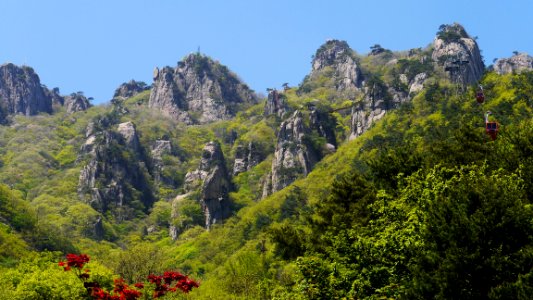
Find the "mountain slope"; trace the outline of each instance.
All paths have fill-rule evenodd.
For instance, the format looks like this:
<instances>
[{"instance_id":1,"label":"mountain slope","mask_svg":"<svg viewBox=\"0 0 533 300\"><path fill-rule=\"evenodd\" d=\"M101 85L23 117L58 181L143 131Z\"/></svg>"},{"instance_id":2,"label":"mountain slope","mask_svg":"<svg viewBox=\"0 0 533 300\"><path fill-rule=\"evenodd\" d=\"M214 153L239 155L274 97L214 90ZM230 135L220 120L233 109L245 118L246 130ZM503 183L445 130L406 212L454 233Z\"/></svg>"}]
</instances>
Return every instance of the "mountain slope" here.
<instances>
[{"instance_id":1,"label":"mountain slope","mask_svg":"<svg viewBox=\"0 0 533 300\"><path fill-rule=\"evenodd\" d=\"M501 75L488 71L480 78L475 50L468 62L478 67L461 78L476 78L484 88L486 102L480 106L474 98L478 88L462 81L446 68L446 60L430 59L439 48L462 54L471 42L463 28L456 24L441 28L437 38L442 47L395 52L374 45L367 56L355 54L344 41L328 41L316 53L310 74L299 87L270 91L267 99L256 104L250 91L227 70L207 57L193 53L176 67L158 70L152 89L135 82L122 86L111 104L72 112L58 105L52 115L13 116L8 126L0 126L0 180L9 186L0 188L0 239L18 251L0 252L1 274L13 274L27 267L21 259L35 250L84 251L129 281L157 270L178 269L203 281L201 287L188 296L194 299L313 299L350 298L519 298L530 294L532 248L531 205L533 174L530 169L533 135L531 128L533 72ZM484 115L488 110L500 124L497 140L492 141L485 132ZM0 284L22 293L32 289L26 281L17 283L0 274ZM42 252L41 258L50 263L51 256Z\"/></svg>"}]
</instances>

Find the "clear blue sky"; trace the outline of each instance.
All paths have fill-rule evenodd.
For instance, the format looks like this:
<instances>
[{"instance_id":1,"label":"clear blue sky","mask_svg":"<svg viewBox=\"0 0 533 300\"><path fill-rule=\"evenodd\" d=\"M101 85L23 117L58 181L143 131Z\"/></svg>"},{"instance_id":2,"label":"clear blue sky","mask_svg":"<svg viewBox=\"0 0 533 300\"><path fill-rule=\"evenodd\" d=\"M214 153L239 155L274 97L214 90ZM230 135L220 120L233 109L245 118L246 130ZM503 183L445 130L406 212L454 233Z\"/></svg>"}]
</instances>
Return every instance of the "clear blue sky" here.
<instances>
[{"instance_id":1,"label":"clear blue sky","mask_svg":"<svg viewBox=\"0 0 533 300\"><path fill-rule=\"evenodd\" d=\"M440 24L462 23L471 36L476 36L487 66L496 58L511 56L513 51L533 53L533 0L439 0L368 0L364 1L334 0L321 1L313 0L193 0L0 0L0 64L8 62L32 66L40 76L41 82L49 87L59 87L62 94L80 91L95 98L96 103L108 102L118 85L131 79L142 80L151 85L153 67L173 66L186 55L198 49L227 66L258 92L263 92L268 87L279 87L284 81L296 86L310 70L311 57L320 45L330 38L346 40L353 49L360 53L367 53L370 46L377 43L390 50L403 50L426 46L431 43Z\"/></svg>"}]
</instances>

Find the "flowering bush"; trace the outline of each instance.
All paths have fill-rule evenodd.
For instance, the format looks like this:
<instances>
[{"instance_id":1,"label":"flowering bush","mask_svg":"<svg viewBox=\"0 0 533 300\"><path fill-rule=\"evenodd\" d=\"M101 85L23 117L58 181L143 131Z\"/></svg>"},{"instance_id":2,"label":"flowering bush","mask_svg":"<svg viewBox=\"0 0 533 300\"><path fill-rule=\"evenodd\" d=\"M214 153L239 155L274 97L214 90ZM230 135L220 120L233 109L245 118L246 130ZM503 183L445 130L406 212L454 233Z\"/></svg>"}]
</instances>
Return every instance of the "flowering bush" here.
<instances>
[{"instance_id":1,"label":"flowering bush","mask_svg":"<svg viewBox=\"0 0 533 300\"><path fill-rule=\"evenodd\" d=\"M150 293L145 288L145 284L141 282L133 284L134 289L128 285L122 278L115 279L112 293L104 290L96 281L90 281L90 269L83 269L90 259L86 254L66 254L66 261L61 261L57 264L66 271L74 270L77 274L78 278L82 281L87 292L93 299L102 300L132 300L139 299L143 294L140 290L144 290L147 295ZM155 287L151 295L154 299L162 296L169 292L175 292L179 290L185 293L191 291L194 287L199 288L199 283L178 272L172 271L167 271L162 275L158 275L150 274L147 278L149 283Z\"/></svg>"}]
</instances>

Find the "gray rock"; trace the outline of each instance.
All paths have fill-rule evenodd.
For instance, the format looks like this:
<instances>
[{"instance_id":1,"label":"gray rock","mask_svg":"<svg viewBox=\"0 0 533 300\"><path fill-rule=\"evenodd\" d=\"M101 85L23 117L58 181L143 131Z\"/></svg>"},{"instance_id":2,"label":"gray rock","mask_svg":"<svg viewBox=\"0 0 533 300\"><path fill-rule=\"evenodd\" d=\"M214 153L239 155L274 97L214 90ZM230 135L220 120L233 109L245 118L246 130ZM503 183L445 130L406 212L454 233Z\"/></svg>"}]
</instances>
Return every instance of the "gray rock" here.
<instances>
[{"instance_id":1,"label":"gray rock","mask_svg":"<svg viewBox=\"0 0 533 300\"><path fill-rule=\"evenodd\" d=\"M281 118L282 118L285 113L286 113L288 109L284 94L274 89L274 90L269 91L269 92L266 103L265 102L264 114L265 116L272 115L276 115Z\"/></svg>"},{"instance_id":2,"label":"gray rock","mask_svg":"<svg viewBox=\"0 0 533 300\"><path fill-rule=\"evenodd\" d=\"M132 150L136 153L140 153L140 144L138 135L134 124L130 121L128 122L120 123L118 126L117 131L124 139L126 147L127 147Z\"/></svg>"},{"instance_id":3,"label":"gray rock","mask_svg":"<svg viewBox=\"0 0 533 300\"><path fill-rule=\"evenodd\" d=\"M257 102L255 94L232 73L224 66L201 54L191 54L181 61L175 69L168 67L154 70L154 81L149 102L150 107L161 110L165 114L179 121L189 124L197 123L204 124L219 120L225 120L234 117L243 105L249 105Z\"/></svg>"},{"instance_id":4,"label":"gray rock","mask_svg":"<svg viewBox=\"0 0 533 300\"><path fill-rule=\"evenodd\" d=\"M147 84L141 81L136 81L132 79L128 82L122 84L116 89L114 93L113 98L117 98L124 99L132 97L146 90L150 89L150 87L146 85Z\"/></svg>"},{"instance_id":5,"label":"gray rock","mask_svg":"<svg viewBox=\"0 0 533 300\"><path fill-rule=\"evenodd\" d=\"M79 111L84 111L91 107L92 106L89 101L84 95L78 93L74 93L69 96L64 97L64 106L66 106L67 113L71 113Z\"/></svg>"},{"instance_id":6,"label":"gray rock","mask_svg":"<svg viewBox=\"0 0 533 300\"><path fill-rule=\"evenodd\" d=\"M237 146L235 154L235 158L233 170L233 174L234 176L238 174L249 170L261 162L264 158L264 154L260 152L257 148L256 144L253 142L249 142L247 146L239 145Z\"/></svg>"},{"instance_id":7,"label":"gray rock","mask_svg":"<svg viewBox=\"0 0 533 300\"><path fill-rule=\"evenodd\" d=\"M499 59L494 63L493 68L495 72L499 74L518 73L525 71L529 71L533 70L533 57L525 53L518 53L509 58L505 58Z\"/></svg>"},{"instance_id":8,"label":"gray rock","mask_svg":"<svg viewBox=\"0 0 533 300\"><path fill-rule=\"evenodd\" d=\"M318 133L318 135L326 139L326 143L336 147L337 143L335 134L336 120L327 112L323 112L312 108L310 115L310 128Z\"/></svg>"},{"instance_id":9,"label":"gray rock","mask_svg":"<svg viewBox=\"0 0 533 300\"><path fill-rule=\"evenodd\" d=\"M153 174L154 182L155 186L159 186L159 183L163 181L163 182L168 184L172 184L171 180L166 180L168 179L162 177L163 172L165 168L165 165L163 161L163 155L172 155L172 146L170 141L166 140L156 140L154 144L151 147L151 155L153 166Z\"/></svg>"},{"instance_id":10,"label":"gray rock","mask_svg":"<svg viewBox=\"0 0 533 300\"><path fill-rule=\"evenodd\" d=\"M101 213L111 212L119 222L136 217L136 210L141 204L146 212L155 200L146 168L146 164L134 125L126 123L120 124L116 132L110 129L98 127L93 122L93 126L88 126L88 137L86 142L82 147L81 155L87 157L88 162L80 172L78 187L78 193L81 199L85 201ZM138 201L135 205L131 205L134 201Z\"/></svg>"},{"instance_id":11,"label":"gray rock","mask_svg":"<svg viewBox=\"0 0 533 300\"><path fill-rule=\"evenodd\" d=\"M409 95L411 96L419 92L424 88L424 84L426 80L428 77L426 73L419 73L421 74L417 74L409 85Z\"/></svg>"},{"instance_id":12,"label":"gray rock","mask_svg":"<svg viewBox=\"0 0 533 300\"><path fill-rule=\"evenodd\" d=\"M351 129L351 134L349 139L353 139L361 135L371 127L373 123L382 118L383 118L388 110L400 104L391 101L391 96L389 92L389 88L382 82L374 82L365 87L364 91L366 97L352 108Z\"/></svg>"},{"instance_id":13,"label":"gray rock","mask_svg":"<svg viewBox=\"0 0 533 300\"><path fill-rule=\"evenodd\" d=\"M485 67L476 41L469 36L460 24L456 23L452 25L443 25L434 40L432 58L438 65L442 66L449 76L452 81L464 85L477 83L483 75Z\"/></svg>"},{"instance_id":14,"label":"gray rock","mask_svg":"<svg viewBox=\"0 0 533 300\"><path fill-rule=\"evenodd\" d=\"M196 189L200 189L200 203L204 212L206 229L209 229L213 224L218 223L230 216L230 206L229 193L232 189L231 180L227 171L223 154L219 142L208 142L204 148L198 169L192 172L187 173L185 179L185 186L187 191L192 191Z\"/></svg>"},{"instance_id":15,"label":"gray rock","mask_svg":"<svg viewBox=\"0 0 533 300\"><path fill-rule=\"evenodd\" d=\"M38 76L31 67L25 66L19 67L13 64L9 63L0 66L0 109L5 113L2 115L21 114L28 116L37 114L41 112L52 113L52 100L48 93L47 89L41 85L40 80Z\"/></svg>"},{"instance_id":16,"label":"gray rock","mask_svg":"<svg viewBox=\"0 0 533 300\"><path fill-rule=\"evenodd\" d=\"M345 41L333 40L329 40L319 48L314 56L310 78L313 78L320 75L325 68L329 67L333 69L336 90L359 90L361 86L363 79L362 73L358 64L356 61L354 52Z\"/></svg>"},{"instance_id":17,"label":"gray rock","mask_svg":"<svg viewBox=\"0 0 533 300\"><path fill-rule=\"evenodd\" d=\"M304 137L309 134L310 129L305 126L301 112L295 111L292 116L281 124L277 137L277 143L272 164L272 176L271 180L272 192L279 191L293 182L300 176L307 176L314 166L321 158L319 152L318 154Z\"/></svg>"}]
</instances>

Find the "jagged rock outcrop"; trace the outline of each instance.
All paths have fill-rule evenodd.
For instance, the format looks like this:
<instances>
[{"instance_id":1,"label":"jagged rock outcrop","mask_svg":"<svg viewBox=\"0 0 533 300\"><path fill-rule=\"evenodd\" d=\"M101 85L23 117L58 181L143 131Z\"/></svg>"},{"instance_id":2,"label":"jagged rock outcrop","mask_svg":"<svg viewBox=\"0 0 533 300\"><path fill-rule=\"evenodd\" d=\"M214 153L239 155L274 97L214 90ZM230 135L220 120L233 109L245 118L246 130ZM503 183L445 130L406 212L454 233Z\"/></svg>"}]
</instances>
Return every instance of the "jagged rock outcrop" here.
<instances>
[{"instance_id":1,"label":"jagged rock outcrop","mask_svg":"<svg viewBox=\"0 0 533 300\"><path fill-rule=\"evenodd\" d=\"M52 100L47 94L47 89L41 85L40 80L38 76L31 67L25 66L20 67L10 63L0 66L0 109L4 117L11 114L22 114L28 116L37 114L41 112L52 113ZM0 119L0 122L5 121Z\"/></svg>"},{"instance_id":2,"label":"jagged rock outcrop","mask_svg":"<svg viewBox=\"0 0 533 300\"><path fill-rule=\"evenodd\" d=\"M145 82L140 81L136 81L132 79L128 82L126 82L122 84L116 89L114 93L113 98L124 99L126 99L134 96L146 90L150 89L150 85L149 87Z\"/></svg>"},{"instance_id":3,"label":"jagged rock outcrop","mask_svg":"<svg viewBox=\"0 0 533 300\"><path fill-rule=\"evenodd\" d=\"M154 81L149 102L149 107L161 110L164 114L172 117L179 121L189 124L197 123L203 124L219 120L225 120L234 117L242 106L257 103L256 95L226 67L204 55L198 53L189 55L183 60L179 62L176 68L165 67L160 70L156 68L154 72Z\"/></svg>"},{"instance_id":4,"label":"jagged rock outcrop","mask_svg":"<svg viewBox=\"0 0 533 300\"><path fill-rule=\"evenodd\" d=\"M125 143L125 146L132 150L133 150L134 153L139 154L141 153L141 148L136 128L133 122L129 121L130 122L126 122L118 124L117 132L122 135L123 138Z\"/></svg>"},{"instance_id":5,"label":"jagged rock outcrop","mask_svg":"<svg viewBox=\"0 0 533 300\"><path fill-rule=\"evenodd\" d=\"M319 48L314 56L312 63L312 69L310 75L305 79L301 86L305 88L307 82L312 80L324 74L325 71L332 71L330 75L334 81L333 86L340 91L352 91L359 90L363 81L363 77L354 52L345 41L333 40L329 40Z\"/></svg>"},{"instance_id":6,"label":"jagged rock outcrop","mask_svg":"<svg viewBox=\"0 0 533 300\"><path fill-rule=\"evenodd\" d=\"M219 142L210 142L204 147L201 160L198 169L192 172L187 173L185 177L185 187L189 191L200 188L200 202L205 218L205 226L208 230L212 224L218 223L230 216L230 206L229 193L232 188L231 180L227 171L223 154Z\"/></svg>"},{"instance_id":7,"label":"jagged rock outcrop","mask_svg":"<svg viewBox=\"0 0 533 300\"><path fill-rule=\"evenodd\" d=\"M418 73L414 78L409 84L409 96L411 96L419 92L424 88L424 84L428 77L429 76L425 73Z\"/></svg>"},{"instance_id":8,"label":"jagged rock outcrop","mask_svg":"<svg viewBox=\"0 0 533 300\"><path fill-rule=\"evenodd\" d=\"M325 138L326 142L326 146L334 149L337 147L337 143L335 134L336 120L327 112L320 111L316 109L312 109L310 115L310 128L316 132L321 137Z\"/></svg>"},{"instance_id":9,"label":"jagged rock outcrop","mask_svg":"<svg viewBox=\"0 0 533 300\"><path fill-rule=\"evenodd\" d=\"M518 73L525 71L529 71L533 70L533 57L525 53L517 53L509 58L504 58L496 60L493 66L494 71L499 74Z\"/></svg>"},{"instance_id":10,"label":"jagged rock outcrop","mask_svg":"<svg viewBox=\"0 0 533 300\"><path fill-rule=\"evenodd\" d=\"M281 118L287 112L288 108L284 94L280 92L275 89L270 90L265 104L264 113L265 116L272 115L276 115Z\"/></svg>"},{"instance_id":11,"label":"jagged rock outcrop","mask_svg":"<svg viewBox=\"0 0 533 300\"><path fill-rule=\"evenodd\" d=\"M80 172L78 187L78 193L80 197L101 213L111 212L118 221L126 220L135 217L139 210L146 212L155 200L150 183L143 153L138 141L138 136L134 125L130 122L119 124L114 131L110 126L101 129L103 122L93 123L88 127L86 143L82 147L82 155L88 156L88 163Z\"/></svg>"},{"instance_id":12,"label":"jagged rock outcrop","mask_svg":"<svg viewBox=\"0 0 533 300\"><path fill-rule=\"evenodd\" d=\"M64 104L65 98L64 97L60 95L60 92L58 87L56 87L50 90L48 89L45 90L45 94L51 99L53 107L61 106L61 107L65 105Z\"/></svg>"},{"instance_id":13,"label":"jagged rock outcrop","mask_svg":"<svg viewBox=\"0 0 533 300\"><path fill-rule=\"evenodd\" d=\"M64 98L64 103L63 105L65 106L68 113L71 113L79 111L84 111L91 107L91 105L88 98L83 95L79 93L74 93L70 95L65 97Z\"/></svg>"},{"instance_id":14,"label":"jagged rock outcrop","mask_svg":"<svg viewBox=\"0 0 533 300\"><path fill-rule=\"evenodd\" d=\"M482 76L485 69L485 66L483 61L476 41L467 34L465 30L460 24L455 23L451 25L442 25L439 30L433 44L433 48L432 59L439 65L443 67L450 77L453 82L465 85L477 83Z\"/></svg>"},{"instance_id":15,"label":"jagged rock outcrop","mask_svg":"<svg viewBox=\"0 0 533 300\"><path fill-rule=\"evenodd\" d=\"M392 98L388 88L384 83L379 80L374 80L368 82L364 89L365 95L364 99L355 104L352 109L351 128L351 133L349 138L353 139L359 136L369 129L373 123L382 118L383 118L388 110L397 106L400 102L395 103Z\"/></svg>"},{"instance_id":16,"label":"jagged rock outcrop","mask_svg":"<svg viewBox=\"0 0 533 300\"><path fill-rule=\"evenodd\" d=\"M295 111L291 117L281 123L279 131L277 135L277 142L272 165L270 185L272 189L264 191L264 196L280 190L292 183L300 176L307 176L314 166L321 158L321 154L316 150L310 138L311 129L305 126L301 111Z\"/></svg>"},{"instance_id":17,"label":"jagged rock outcrop","mask_svg":"<svg viewBox=\"0 0 533 300\"><path fill-rule=\"evenodd\" d=\"M165 161L164 157L167 156L167 158L172 157L176 157L176 159L179 163L179 159L175 153L171 141L167 140L156 140L151 146L151 154L154 183L155 186L159 186L161 183L166 185L171 188L176 188L178 184L177 180L173 176L172 168L169 163Z\"/></svg>"},{"instance_id":18,"label":"jagged rock outcrop","mask_svg":"<svg viewBox=\"0 0 533 300\"><path fill-rule=\"evenodd\" d=\"M259 150L254 142L248 142L247 146L239 145L237 146L235 154L235 158L233 170L233 174L234 176L238 174L249 170L261 162L264 158L264 154Z\"/></svg>"}]
</instances>

